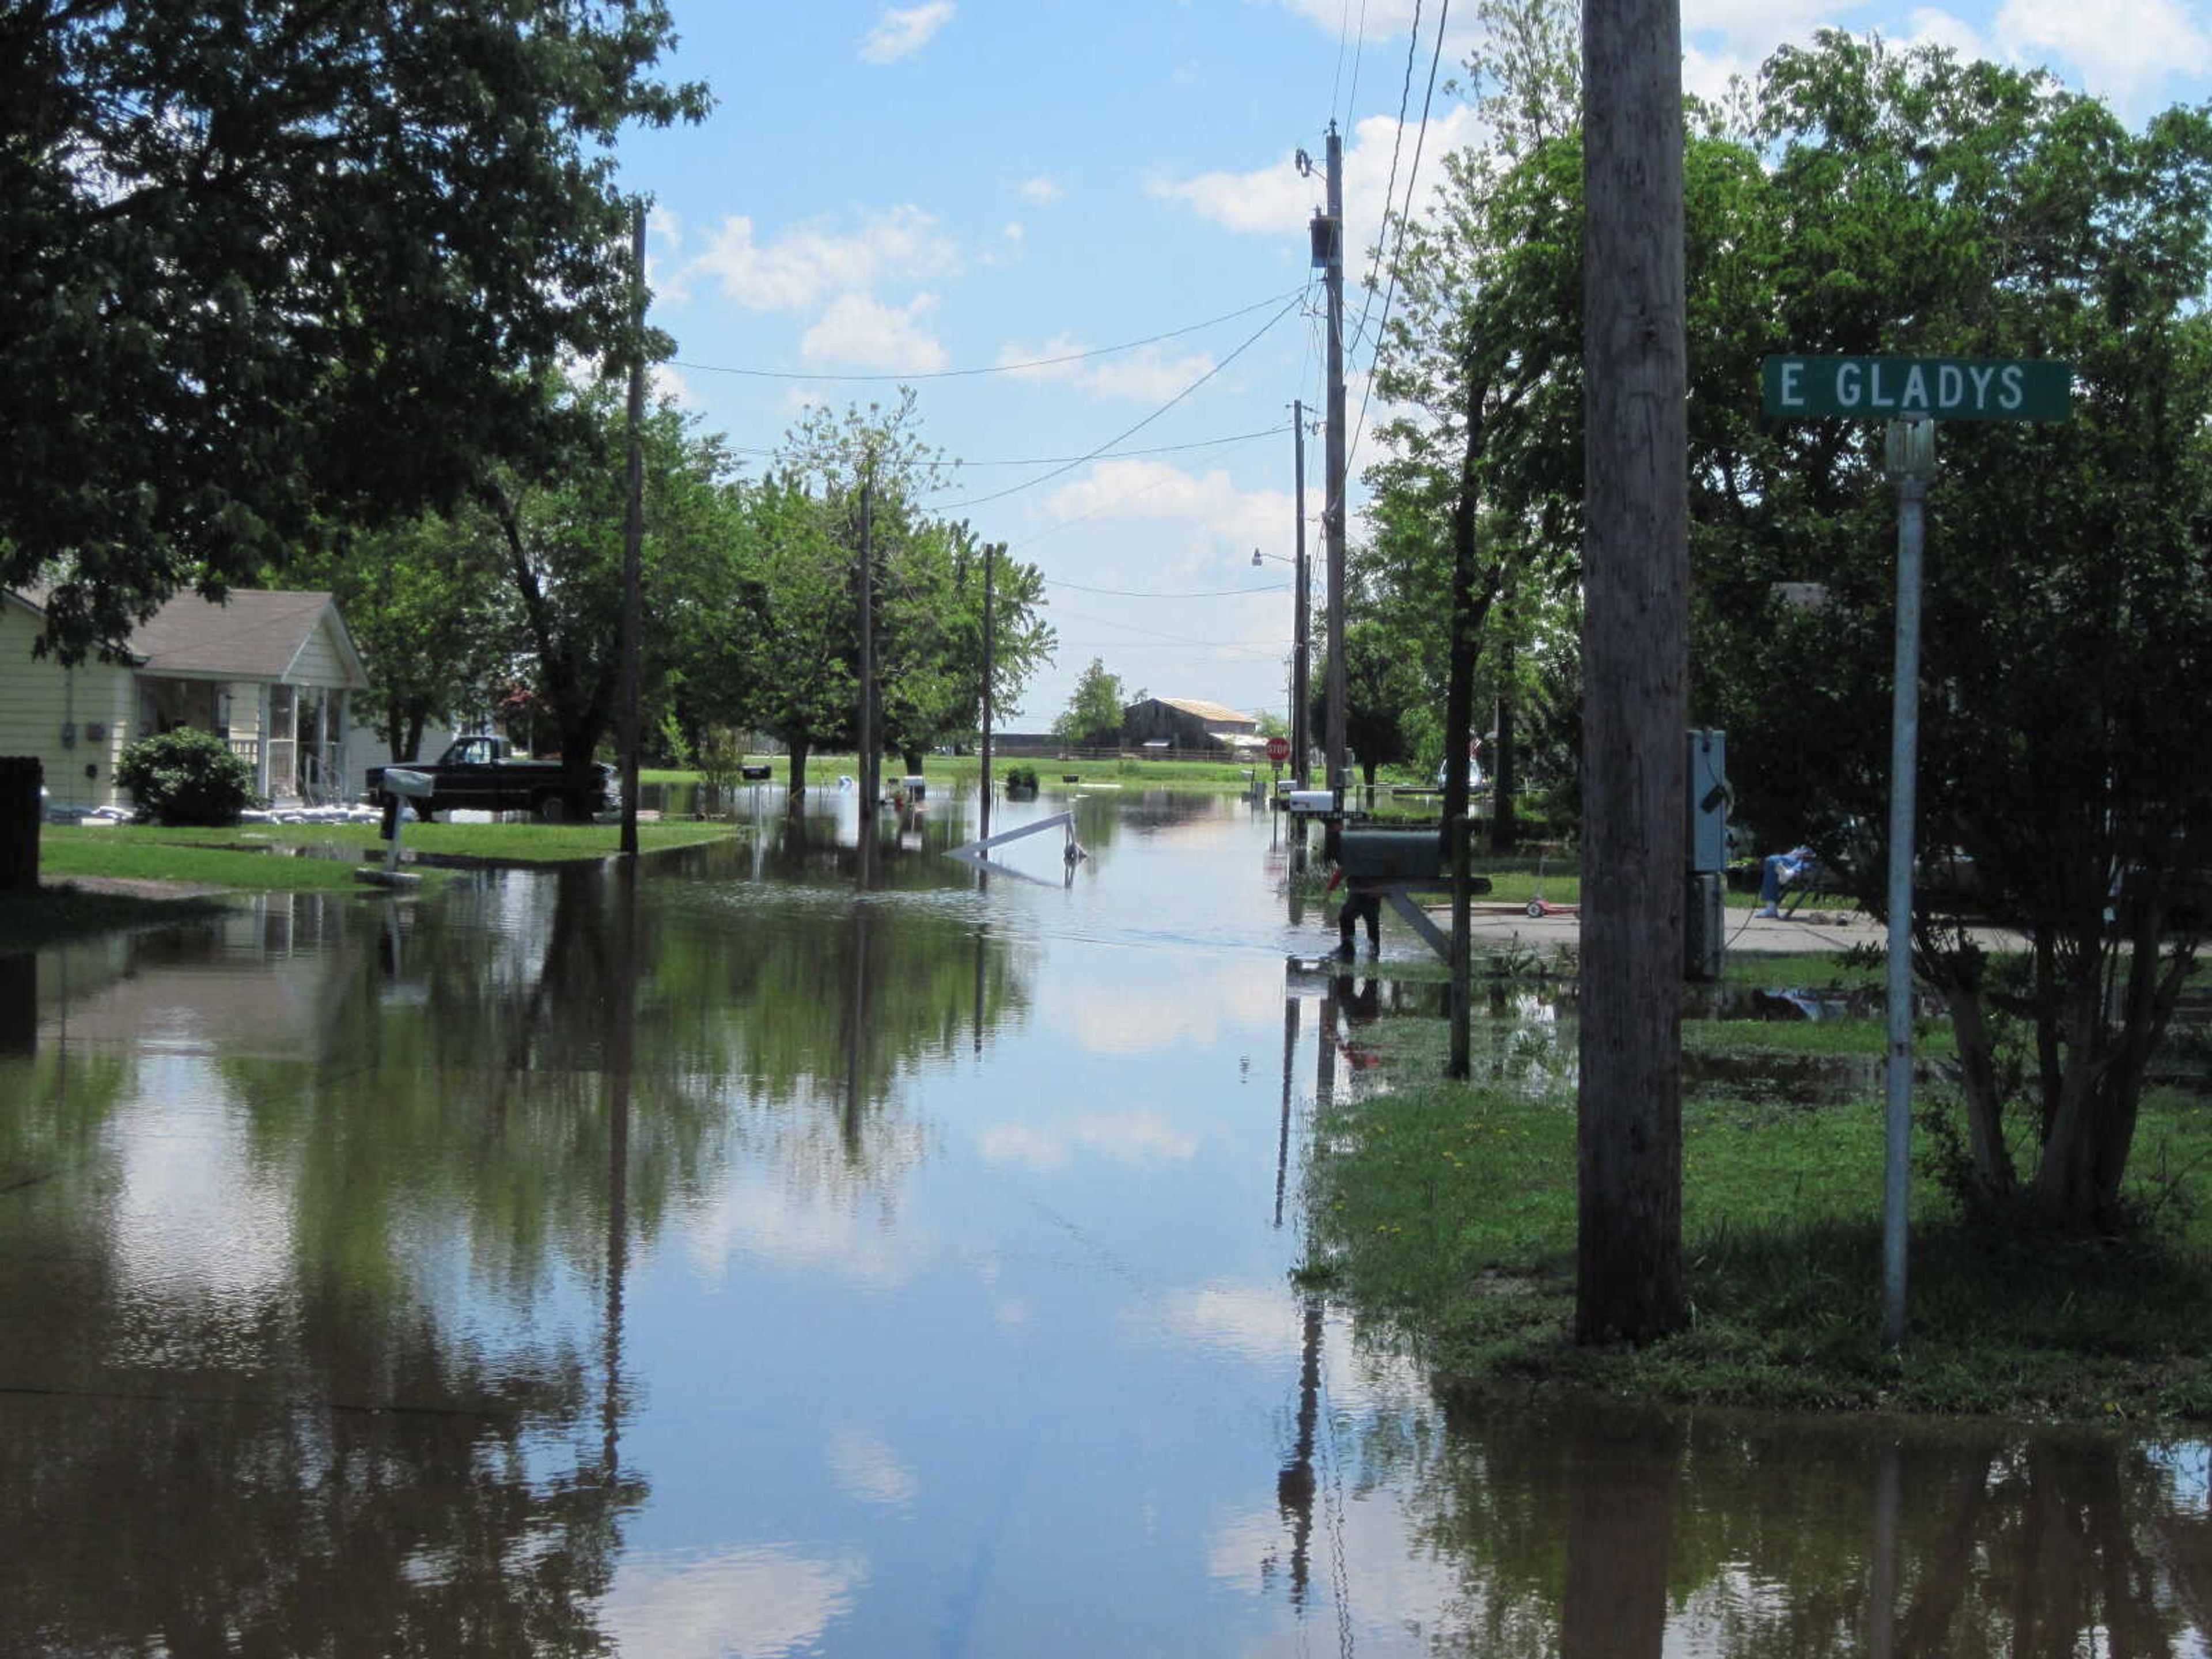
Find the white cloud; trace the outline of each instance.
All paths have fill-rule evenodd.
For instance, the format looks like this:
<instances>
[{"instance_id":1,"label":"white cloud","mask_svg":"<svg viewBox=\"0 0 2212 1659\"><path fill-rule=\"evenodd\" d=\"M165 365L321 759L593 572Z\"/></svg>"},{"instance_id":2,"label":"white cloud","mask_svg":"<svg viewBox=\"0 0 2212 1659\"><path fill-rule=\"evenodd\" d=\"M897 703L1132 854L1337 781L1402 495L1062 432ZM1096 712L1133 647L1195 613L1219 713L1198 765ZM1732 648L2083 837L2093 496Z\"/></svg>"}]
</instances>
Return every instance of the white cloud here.
<instances>
[{"instance_id":1,"label":"white cloud","mask_svg":"<svg viewBox=\"0 0 2212 1659\"><path fill-rule=\"evenodd\" d=\"M778 400L778 408L787 423L798 420L812 409L833 407L834 400L829 392L822 388L793 383L785 388Z\"/></svg>"},{"instance_id":2,"label":"white cloud","mask_svg":"<svg viewBox=\"0 0 2212 1659\"><path fill-rule=\"evenodd\" d=\"M1077 1152L1100 1153L1122 1164L1139 1164L1163 1161L1186 1162L1196 1154L1198 1136L1152 1109L1109 1114L1081 1114L1060 1121L1040 1124L1007 1122L984 1128L978 1141L982 1157L991 1164L1018 1164L1036 1170L1056 1170L1068 1166Z\"/></svg>"},{"instance_id":3,"label":"white cloud","mask_svg":"<svg viewBox=\"0 0 2212 1659\"><path fill-rule=\"evenodd\" d=\"M1912 12L1909 20L1910 33L1903 43L1908 47L1929 44L1948 47L1966 59L1994 58L1995 52L1975 27L1953 13L1935 8L1921 8Z\"/></svg>"},{"instance_id":4,"label":"white cloud","mask_svg":"<svg viewBox=\"0 0 2212 1659\"><path fill-rule=\"evenodd\" d=\"M1710 53L1686 45L1683 53L1682 76L1685 91L1717 103L1724 100L1733 78L1755 82L1761 58L1725 51Z\"/></svg>"},{"instance_id":5,"label":"white cloud","mask_svg":"<svg viewBox=\"0 0 2212 1659\"><path fill-rule=\"evenodd\" d=\"M928 373L945 368L950 360L944 346L928 333L923 320L937 307L936 295L919 294L903 307L890 306L864 294L845 294L835 300L819 320L801 337L801 355L809 364L822 368L837 367L864 373Z\"/></svg>"},{"instance_id":6,"label":"white cloud","mask_svg":"<svg viewBox=\"0 0 2212 1659\"><path fill-rule=\"evenodd\" d=\"M1844 25L1848 21L1839 15L1861 9L1863 0L1684 0L1680 23L1685 40L1698 34L1717 35L1729 53L1758 64L1785 40L1809 40L1813 28L1822 24Z\"/></svg>"},{"instance_id":7,"label":"white cloud","mask_svg":"<svg viewBox=\"0 0 2212 1659\"><path fill-rule=\"evenodd\" d=\"M1399 144L1395 179L1392 178L1393 142L1401 127L1395 116L1376 116L1356 124L1345 147L1343 161L1347 289L1364 270L1382 223L1386 191L1404 204L1409 177L1413 179L1413 204L1417 214L1425 210L1434 186L1443 177L1439 157L1482 138L1482 125L1472 107L1456 103L1432 116L1423 139L1418 177L1412 173L1419 124L1408 120ZM1181 179L1158 175L1146 180L1146 192L1158 199L1181 203L1202 218L1237 234L1270 236L1304 247L1309 220L1326 202L1322 156L1315 150L1311 176L1300 176L1289 153L1268 166L1244 173L1213 172Z\"/></svg>"},{"instance_id":8,"label":"white cloud","mask_svg":"<svg viewBox=\"0 0 2212 1659\"><path fill-rule=\"evenodd\" d=\"M834 1434L826 1452L832 1475L841 1490L861 1501L885 1508L905 1508L919 1492L919 1480L885 1443L861 1430L847 1428Z\"/></svg>"},{"instance_id":9,"label":"white cloud","mask_svg":"<svg viewBox=\"0 0 2212 1659\"><path fill-rule=\"evenodd\" d=\"M849 1553L833 1559L803 1555L788 1545L730 1548L703 1558L629 1554L623 1559L600 1611L605 1625L619 1651L654 1654L662 1659L762 1659L817 1646L827 1626L847 1609L869 1575L865 1559Z\"/></svg>"},{"instance_id":10,"label":"white cloud","mask_svg":"<svg viewBox=\"0 0 2212 1659\"><path fill-rule=\"evenodd\" d=\"M866 291L885 283L932 281L957 274L962 262L958 248L939 228L934 217L915 205L902 205L874 216L852 230L839 231L817 222L794 226L769 241L759 240L751 218L733 215L708 237L706 247L680 270L680 280L705 276L719 281L724 295L750 312L798 313L813 309L839 295Z\"/></svg>"},{"instance_id":11,"label":"white cloud","mask_svg":"<svg viewBox=\"0 0 2212 1659\"><path fill-rule=\"evenodd\" d=\"M1361 5L1347 8L1344 0L1277 0L1285 9L1307 20L1336 38L1357 24L1364 39L1374 40L1404 35L1412 25L1413 0L1365 0Z\"/></svg>"},{"instance_id":12,"label":"white cloud","mask_svg":"<svg viewBox=\"0 0 2212 1659\"><path fill-rule=\"evenodd\" d=\"M684 228L683 219L673 210L656 202L647 210L647 228L650 234L659 238L672 252L680 250L684 240Z\"/></svg>"},{"instance_id":13,"label":"white cloud","mask_svg":"<svg viewBox=\"0 0 2212 1659\"><path fill-rule=\"evenodd\" d=\"M1023 181L1017 188L1017 193L1024 200L1038 205L1050 205L1062 199L1065 193L1062 186L1048 175L1039 175Z\"/></svg>"},{"instance_id":14,"label":"white cloud","mask_svg":"<svg viewBox=\"0 0 2212 1659\"><path fill-rule=\"evenodd\" d=\"M668 363L654 363L648 367L649 390L652 400L656 404L664 399L672 401L679 408L695 410L702 408L697 396L687 380Z\"/></svg>"},{"instance_id":15,"label":"white cloud","mask_svg":"<svg viewBox=\"0 0 2212 1659\"><path fill-rule=\"evenodd\" d=\"M1288 491L1247 491L1237 489L1225 471L1214 470L1200 475L1144 459L1099 462L1080 478L1053 493L1045 505L1048 514L1061 520L1089 517L1127 520L1186 520L1248 556L1250 548L1279 544L1294 520L1294 499Z\"/></svg>"},{"instance_id":16,"label":"white cloud","mask_svg":"<svg viewBox=\"0 0 2212 1659\"><path fill-rule=\"evenodd\" d=\"M1991 33L2005 51L2017 60L2033 63L2056 56L2076 68L2087 91L2110 99L2124 112L2140 112L2169 76L2202 76L2212 64L2212 37L2189 9L2173 0L2008 0L1995 19Z\"/></svg>"},{"instance_id":17,"label":"white cloud","mask_svg":"<svg viewBox=\"0 0 2212 1659\"><path fill-rule=\"evenodd\" d=\"M1091 348L1076 337L1063 334L1040 343L1010 343L1001 347L997 360L999 366L1036 365L1018 370L1014 379L1059 381L1104 398L1157 404L1179 395L1214 368L1214 358L1202 352L1181 353L1161 343L1107 356L1080 357ZM1058 358L1081 358L1073 362L1052 362Z\"/></svg>"},{"instance_id":18,"label":"white cloud","mask_svg":"<svg viewBox=\"0 0 2212 1659\"><path fill-rule=\"evenodd\" d=\"M951 0L926 0L926 3L907 9L888 8L862 42L860 49L861 57L871 63L889 64L919 52L952 17L956 9Z\"/></svg>"}]
</instances>

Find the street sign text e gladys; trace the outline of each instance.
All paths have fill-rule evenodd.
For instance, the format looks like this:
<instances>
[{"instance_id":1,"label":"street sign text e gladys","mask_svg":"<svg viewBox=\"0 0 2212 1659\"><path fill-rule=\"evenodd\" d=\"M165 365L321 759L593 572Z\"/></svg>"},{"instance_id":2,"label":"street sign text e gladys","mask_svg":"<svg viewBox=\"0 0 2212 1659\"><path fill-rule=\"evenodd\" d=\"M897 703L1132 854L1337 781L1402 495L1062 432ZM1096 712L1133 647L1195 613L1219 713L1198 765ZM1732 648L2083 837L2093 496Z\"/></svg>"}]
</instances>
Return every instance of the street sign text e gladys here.
<instances>
[{"instance_id":1,"label":"street sign text e gladys","mask_svg":"<svg viewBox=\"0 0 2212 1659\"><path fill-rule=\"evenodd\" d=\"M2053 361L1779 355L1765 357L1762 366L1763 409L1767 417L1833 416L1887 419L1921 415L1944 420L2050 422L2066 419L2071 382L2071 365Z\"/></svg>"}]
</instances>

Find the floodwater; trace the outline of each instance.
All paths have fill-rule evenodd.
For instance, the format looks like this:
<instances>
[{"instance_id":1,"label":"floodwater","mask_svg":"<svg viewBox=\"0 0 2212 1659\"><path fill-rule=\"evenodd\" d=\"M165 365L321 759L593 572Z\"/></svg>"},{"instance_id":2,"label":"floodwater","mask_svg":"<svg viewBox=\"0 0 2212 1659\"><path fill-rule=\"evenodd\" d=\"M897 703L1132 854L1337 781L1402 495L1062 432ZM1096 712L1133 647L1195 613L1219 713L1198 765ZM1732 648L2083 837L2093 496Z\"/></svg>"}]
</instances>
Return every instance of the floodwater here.
<instances>
[{"instance_id":1,"label":"floodwater","mask_svg":"<svg viewBox=\"0 0 2212 1659\"><path fill-rule=\"evenodd\" d=\"M1295 1287L1302 1152L1316 1095L1359 1082L1359 1020L1434 994L1311 966L1334 937L1315 908L1292 917L1277 826L1237 799L1097 794L1078 809L1087 859L1067 878L1056 832L1013 845L989 880L944 855L974 803L941 799L885 833L862 895L850 796L827 793L794 825L768 805L758 836L642 866L483 875L419 899L271 899L215 923L0 962L0 1655L1024 1656L2203 1654L2212 1607L2212 1465L2204 1445L2000 1428L1439 1405L1418 1367ZM1557 1008L1516 994L1490 1005L1496 1065L1558 1063ZM1064 806L1050 798L999 812L1001 829Z\"/></svg>"}]
</instances>

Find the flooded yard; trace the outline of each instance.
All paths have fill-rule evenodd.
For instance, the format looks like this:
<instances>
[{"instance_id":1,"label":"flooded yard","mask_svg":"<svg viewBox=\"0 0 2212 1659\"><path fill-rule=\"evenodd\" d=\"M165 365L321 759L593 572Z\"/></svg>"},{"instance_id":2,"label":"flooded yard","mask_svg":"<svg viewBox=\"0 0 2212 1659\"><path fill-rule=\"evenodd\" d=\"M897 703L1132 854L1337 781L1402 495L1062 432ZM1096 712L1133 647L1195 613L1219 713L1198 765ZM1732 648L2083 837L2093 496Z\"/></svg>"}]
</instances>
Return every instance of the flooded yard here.
<instances>
[{"instance_id":1,"label":"flooded yard","mask_svg":"<svg viewBox=\"0 0 2212 1659\"><path fill-rule=\"evenodd\" d=\"M217 923L0 961L0 1653L23 1654L836 1656L2204 1654L2212 1619L2212 1469L2205 1446L2012 1428L1443 1405L1419 1367L1287 1277L1301 1252L1300 1172L1315 1102L1363 1073L1359 1021L1433 1009L1432 989L1316 965L1334 929L1289 893L1281 828L1237 798L1101 792L1075 803L1085 858L1068 877L1052 834L1015 845L988 877L941 854L972 832L972 797L889 820L864 872L850 794L828 790L793 819L764 791L752 834L641 864L480 874L417 898L267 898ZM1555 1077L1574 1052L1569 1013L1545 994L1478 999L1498 1075ZM1067 806L1052 796L994 814L999 829ZM1419 948L1386 921L1386 954Z\"/></svg>"}]
</instances>

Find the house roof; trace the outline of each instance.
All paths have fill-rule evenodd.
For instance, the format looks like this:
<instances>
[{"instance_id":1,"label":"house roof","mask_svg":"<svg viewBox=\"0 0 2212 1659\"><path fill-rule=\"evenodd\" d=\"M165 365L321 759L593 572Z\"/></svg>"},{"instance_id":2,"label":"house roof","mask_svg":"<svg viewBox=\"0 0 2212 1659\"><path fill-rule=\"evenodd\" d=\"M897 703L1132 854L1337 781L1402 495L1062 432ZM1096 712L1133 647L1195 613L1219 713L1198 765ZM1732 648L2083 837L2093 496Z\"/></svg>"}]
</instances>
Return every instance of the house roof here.
<instances>
[{"instance_id":1,"label":"house roof","mask_svg":"<svg viewBox=\"0 0 2212 1659\"><path fill-rule=\"evenodd\" d=\"M175 595L129 636L124 647L140 671L156 675L268 680L279 684L293 678L300 659L327 617L350 688L367 685L366 670L330 592L233 589L220 605L188 592ZM8 595L35 613L43 611L44 592L35 589Z\"/></svg>"},{"instance_id":2,"label":"house roof","mask_svg":"<svg viewBox=\"0 0 2212 1659\"><path fill-rule=\"evenodd\" d=\"M1241 723L1249 726L1256 726L1256 720L1247 712L1205 700L1164 697L1156 700L1204 720Z\"/></svg>"},{"instance_id":3,"label":"house roof","mask_svg":"<svg viewBox=\"0 0 2212 1659\"><path fill-rule=\"evenodd\" d=\"M331 615L349 667L358 670L358 658L328 592L230 590L223 604L212 604L191 592L174 596L131 635L128 644L149 674L211 674L281 681L287 678L326 613Z\"/></svg>"}]
</instances>

